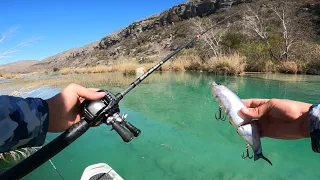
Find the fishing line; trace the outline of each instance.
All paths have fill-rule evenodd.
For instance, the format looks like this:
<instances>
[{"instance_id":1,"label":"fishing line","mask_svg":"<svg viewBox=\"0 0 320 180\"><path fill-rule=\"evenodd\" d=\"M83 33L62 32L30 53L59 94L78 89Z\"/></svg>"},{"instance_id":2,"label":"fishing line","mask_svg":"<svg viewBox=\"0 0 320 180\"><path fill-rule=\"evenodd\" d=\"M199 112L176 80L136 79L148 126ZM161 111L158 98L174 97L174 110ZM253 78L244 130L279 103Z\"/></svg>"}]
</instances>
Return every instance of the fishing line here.
<instances>
[{"instance_id":1,"label":"fishing line","mask_svg":"<svg viewBox=\"0 0 320 180\"><path fill-rule=\"evenodd\" d=\"M64 178L63 177L55 166L51 160L50 158L49 161L54 169L55 169L57 173L58 173L62 180L64 180Z\"/></svg>"},{"instance_id":2,"label":"fishing line","mask_svg":"<svg viewBox=\"0 0 320 180\"><path fill-rule=\"evenodd\" d=\"M62 180L64 180L63 176L61 174L54 164L51 160L50 158L49 161L52 166L56 171L58 173ZM47 142L50 142L46 140L44 140Z\"/></svg>"}]
</instances>

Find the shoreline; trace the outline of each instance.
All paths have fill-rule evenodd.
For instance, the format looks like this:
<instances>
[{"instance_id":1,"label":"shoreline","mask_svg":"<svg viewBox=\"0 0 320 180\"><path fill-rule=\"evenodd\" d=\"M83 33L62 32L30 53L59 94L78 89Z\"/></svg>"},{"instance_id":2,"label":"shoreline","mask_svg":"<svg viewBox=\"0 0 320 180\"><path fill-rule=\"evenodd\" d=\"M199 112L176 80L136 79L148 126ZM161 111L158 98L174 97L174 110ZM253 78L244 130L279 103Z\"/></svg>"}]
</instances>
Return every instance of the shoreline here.
<instances>
[{"instance_id":1,"label":"shoreline","mask_svg":"<svg viewBox=\"0 0 320 180\"><path fill-rule=\"evenodd\" d=\"M8 81L24 79L29 77L38 76L57 76L62 75L60 76L71 75L87 75L92 74L113 73L122 73L124 76L129 75L137 75L135 74L137 73L132 70L128 70L110 71L92 72L91 73L89 69L93 67L88 67L90 68L82 68L81 67L82 71L86 71L82 69L88 69L88 71L86 72L77 72L77 69L74 71L66 73L64 71L63 73L59 72L35 72L27 73L19 74L21 73L13 74L4 74L4 75L0 77L0 84L1 82L2 81ZM229 74L225 72L222 70L215 71L199 70L155 70L155 72L193 72L206 73L218 75L239 76L250 75L254 75L267 74L274 75L278 74L285 75L302 75L319 76L320 74L316 74L298 73L294 73L274 72L262 72L246 71L236 74Z\"/></svg>"},{"instance_id":2,"label":"shoreline","mask_svg":"<svg viewBox=\"0 0 320 180\"><path fill-rule=\"evenodd\" d=\"M247 60L245 56L235 53L227 56L215 57L210 58L205 61L195 54L181 55L163 64L154 71L161 72L181 72L190 71L205 72L220 75L234 75L267 74L290 74L294 75L298 74L311 75L320 75L320 71L315 67L305 67L300 63L293 61L274 62L270 61L266 61L267 65L262 64L253 66ZM33 72L13 73L1 74L0 70L0 80L9 79L21 79L32 76L49 76L56 75L79 74L91 74L109 72L119 72L126 76L127 75L141 75L151 68L155 66L157 62L152 61L148 62L140 63L133 59L128 57L123 60L111 65L101 65L81 67L64 67L60 68L54 67L39 69Z\"/></svg>"},{"instance_id":3,"label":"shoreline","mask_svg":"<svg viewBox=\"0 0 320 180\"><path fill-rule=\"evenodd\" d=\"M62 88L71 83L77 83L82 85L86 87L91 87L104 88L107 86L114 89L123 88L134 81L139 75L123 75L123 72L102 72L100 73L67 74L63 75L56 73L53 75L44 74L39 76L33 76L8 80L0 80L0 88L1 94L8 94L27 91L31 92L35 89L42 87ZM239 75L224 75L226 76L240 78L257 78L262 80L272 80L294 82L312 81L316 82L320 82L320 76L315 75L307 76L303 74L291 74L277 73L255 72L246 72ZM168 80L173 77L171 75L177 75L179 80L184 81L189 78L195 73L196 74L208 76L215 78L215 76L225 76L223 75L218 75L211 72L188 70L190 71L155 71L153 75L148 78L144 80L143 84L156 83Z\"/></svg>"}]
</instances>

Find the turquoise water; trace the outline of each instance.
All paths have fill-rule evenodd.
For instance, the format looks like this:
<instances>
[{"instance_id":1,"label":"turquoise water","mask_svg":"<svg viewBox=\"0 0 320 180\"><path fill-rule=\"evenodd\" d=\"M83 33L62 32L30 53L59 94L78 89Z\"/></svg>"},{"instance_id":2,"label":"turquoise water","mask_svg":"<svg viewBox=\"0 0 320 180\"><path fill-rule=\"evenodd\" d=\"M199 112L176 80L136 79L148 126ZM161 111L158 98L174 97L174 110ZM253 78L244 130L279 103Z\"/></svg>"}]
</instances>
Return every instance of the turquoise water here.
<instances>
[{"instance_id":1,"label":"turquoise water","mask_svg":"<svg viewBox=\"0 0 320 180\"><path fill-rule=\"evenodd\" d=\"M143 84L132 91L120 103L121 111L128 114L127 120L142 130L142 134L129 143L124 143L114 131L109 131L111 127L104 125L96 128L92 128L85 134L59 154L51 159L65 179L79 179L85 167L97 163L107 163L125 179L215 179L227 180L250 179L254 180L271 179L319 179L320 175L319 167L320 155L311 151L310 139L296 140L278 140L263 138L262 142L264 154L272 161L273 167L261 160L255 161L248 159L242 160L241 155L245 148L245 143L237 134L234 128L227 122L216 121L213 114L218 112L218 105L212 96L209 82L214 81L220 82L230 88L242 98L285 98L312 103L320 103L320 77L313 76L256 75L251 77L229 76L217 76L198 73L165 73L161 74L153 74L155 80L147 84ZM23 178L24 180L39 179L59 179L59 176L48 162ZM58 134L48 134L47 140L51 141ZM59 91L53 91L43 97L51 96ZM117 92L120 88L111 88L113 92ZM106 85L99 88L110 88Z\"/></svg>"}]
</instances>

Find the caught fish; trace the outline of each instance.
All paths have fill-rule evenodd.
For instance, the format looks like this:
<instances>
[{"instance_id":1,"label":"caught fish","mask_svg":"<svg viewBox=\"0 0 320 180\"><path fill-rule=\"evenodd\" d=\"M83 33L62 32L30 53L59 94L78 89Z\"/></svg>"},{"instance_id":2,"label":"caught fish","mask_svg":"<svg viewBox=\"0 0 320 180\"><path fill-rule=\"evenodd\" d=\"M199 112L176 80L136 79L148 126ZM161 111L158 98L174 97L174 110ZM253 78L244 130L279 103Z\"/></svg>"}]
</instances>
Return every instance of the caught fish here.
<instances>
[{"instance_id":1,"label":"caught fish","mask_svg":"<svg viewBox=\"0 0 320 180\"><path fill-rule=\"evenodd\" d=\"M219 103L220 113L219 117L215 117L218 119L225 119L225 117L222 117L221 111L224 111L230 123L237 129L237 133L247 142L246 151L247 149L247 156L242 155L242 158L248 158L246 157L253 158L249 156L249 152L248 147L249 149L250 145L254 153L254 161L255 161L261 158L268 162L272 166L271 161L264 156L262 152L262 147L259 133L258 128L255 124L248 124L242 125L243 123L252 120L248 119L240 113L240 109L247 108L241 100L236 94L226 87L218 83L212 82L211 87L212 85L212 93L214 97Z\"/></svg>"}]
</instances>

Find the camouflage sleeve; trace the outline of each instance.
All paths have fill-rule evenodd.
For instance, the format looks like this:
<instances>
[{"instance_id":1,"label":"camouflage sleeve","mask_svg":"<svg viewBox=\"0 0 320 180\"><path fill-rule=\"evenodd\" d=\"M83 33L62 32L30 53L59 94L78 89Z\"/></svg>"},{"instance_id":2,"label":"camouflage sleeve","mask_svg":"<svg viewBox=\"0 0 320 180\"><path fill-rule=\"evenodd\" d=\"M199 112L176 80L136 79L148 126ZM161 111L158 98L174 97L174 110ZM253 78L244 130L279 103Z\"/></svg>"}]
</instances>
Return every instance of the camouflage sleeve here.
<instances>
[{"instance_id":1,"label":"camouflage sleeve","mask_svg":"<svg viewBox=\"0 0 320 180\"><path fill-rule=\"evenodd\" d=\"M312 105L309 112L310 128L310 133L312 149L315 152L320 153L320 104L314 104L316 105Z\"/></svg>"},{"instance_id":2,"label":"camouflage sleeve","mask_svg":"<svg viewBox=\"0 0 320 180\"><path fill-rule=\"evenodd\" d=\"M39 98L24 98L9 96L0 96L0 153L22 148L27 147L34 147L43 145L48 129L49 114L48 113L48 106L46 101Z\"/></svg>"}]
</instances>

